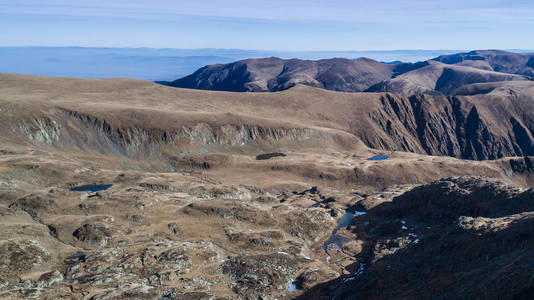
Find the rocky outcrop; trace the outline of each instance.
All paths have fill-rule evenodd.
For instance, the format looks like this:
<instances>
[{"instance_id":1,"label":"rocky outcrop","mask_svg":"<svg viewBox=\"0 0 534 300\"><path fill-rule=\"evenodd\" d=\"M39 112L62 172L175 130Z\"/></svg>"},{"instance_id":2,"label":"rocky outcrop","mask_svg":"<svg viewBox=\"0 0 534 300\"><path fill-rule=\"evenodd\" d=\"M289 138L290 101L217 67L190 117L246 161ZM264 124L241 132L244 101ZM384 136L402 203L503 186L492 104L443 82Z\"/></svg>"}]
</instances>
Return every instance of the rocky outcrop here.
<instances>
[{"instance_id":1,"label":"rocky outcrop","mask_svg":"<svg viewBox=\"0 0 534 300\"><path fill-rule=\"evenodd\" d=\"M534 156L534 120L529 112L534 110L530 102L531 96L512 85L513 94L505 95L496 94L493 89L487 94L471 96L460 95L447 97L439 95L417 95L409 97L388 93L377 96L377 105L366 112L366 117L355 120L339 120L346 128L347 136L357 137L370 148L386 150L397 150L436 155L444 155L466 159L481 160L494 159L510 156ZM160 155L160 147L178 145L195 145L221 147L225 149L250 145L272 150L272 145L288 143L318 147L325 144L338 142L332 133L313 128L277 127L243 124L214 124L199 122L194 125L182 125L175 128L153 128L143 125L112 123L103 118L73 111L65 111L65 115L47 117L47 123L37 122L31 134L27 126L19 127L32 142L44 142L63 147L70 145L101 152L110 152L128 156L143 155ZM191 155L167 157L169 165L178 170L207 170L229 163L225 157ZM360 142L355 139L351 143Z\"/></svg>"},{"instance_id":2,"label":"rocky outcrop","mask_svg":"<svg viewBox=\"0 0 534 300\"><path fill-rule=\"evenodd\" d=\"M361 271L354 275L314 288L304 295L303 299L322 299L321 295L343 299L389 299L393 298L414 299L430 298L435 299L457 298L512 299L527 299L534 289L534 282L529 271L534 265L534 201L534 191L517 188L498 181L477 177L457 177L442 179L429 184L417 187L395 198L390 202L386 201L370 209L359 221L354 230L362 241L363 249L356 257L365 263Z\"/></svg>"},{"instance_id":3,"label":"rocky outcrop","mask_svg":"<svg viewBox=\"0 0 534 300\"><path fill-rule=\"evenodd\" d=\"M19 282L20 278L19 276L45 264L48 259L50 259L50 253L46 248L42 246L40 242L36 240L20 239L0 240L0 269L2 270L0 273L0 287L8 286Z\"/></svg>"},{"instance_id":4,"label":"rocky outcrop","mask_svg":"<svg viewBox=\"0 0 534 300\"><path fill-rule=\"evenodd\" d=\"M522 98L503 98L487 96L491 104L483 104L473 97L457 96L451 97L424 95L405 97L389 94L380 97L381 108L369 114L369 119L378 126L383 134L377 134L370 136L357 132L356 135L361 136L364 143L373 148L408 151L436 155L446 155L466 159L482 160L495 159L507 156L527 156L534 155L534 139L531 133L534 129L531 114L518 114L519 106L523 102ZM522 107L530 112L530 107Z\"/></svg>"},{"instance_id":5,"label":"rocky outcrop","mask_svg":"<svg viewBox=\"0 0 534 300\"><path fill-rule=\"evenodd\" d=\"M49 212L55 209L57 209L57 205L54 200L49 197L51 196L44 194L34 193L25 196L16 200L16 201L9 205L9 208L17 209L21 209L30 215L34 220L40 221L39 214Z\"/></svg>"},{"instance_id":6,"label":"rocky outcrop","mask_svg":"<svg viewBox=\"0 0 534 300\"><path fill-rule=\"evenodd\" d=\"M138 126L132 125L124 126L110 123L106 119L74 111L64 110L65 115L57 118L64 121L67 116L64 130L69 130L69 136L72 141L67 142L76 144L85 143L101 151L111 151L127 155L131 155L142 152L149 152L162 145L170 145L183 143L207 145L221 145L226 147L237 146L242 146L252 142L257 142L261 144L273 144L283 141L298 143L313 141L327 140L331 137L327 133L308 128L288 127L269 127L252 124L212 124L204 122L196 122L190 125L186 124L172 128L151 128L142 125ZM94 135L88 134L82 137L79 128L67 128L73 123L83 128L82 132L95 133Z\"/></svg>"},{"instance_id":7,"label":"rocky outcrop","mask_svg":"<svg viewBox=\"0 0 534 300\"><path fill-rule=\"evenodd\" d=\"M113 233L111 229L107 225L98 223L87 223L89 224L84 224L74 231L72 235L77 239L81 241L86 242L98 246L103 247L107 246L109 241L112 237Z\"/></svg>"},{"instance_id":8,"label":"rocky outcrop","mask_svg":"<svg viewBox=\"0 0 534 300\"><path fill-rule=\"evenodd\" d=\"M44 143L51 144L59 140L60 132L60 127L57 122L53 119L46 117L44 118L34 118L30 121L26 121L22 120L17 125L20 130L32 141Z\"/></svg>"},{"instance_id":9,"label":"rocky outcrop","mask_svg":"<svg viewBox=\"0 0 534 300\"><path fill-rule=\"evenodd\" d=\"M231 285L234 292L248 299L275 299L277 294L285 293L292 280L299 271L299 264L306 260L302 258L297 257L284 253L274 253L276 254L252 255L249 256L245 255L233 257L224 262L222 266L222 272L235 280L235 283Z\"/></svg>"},{"instance_id":10,"label":"rocky outcrop","mask_svg":"<svg viewBox=\"0 0 534 300\"><path fill-rule=\"evenodd\" d=\"M350 150L361 147L363 143L370 148L393 151L397 150L477 160L495 159L510 156L534 156L534 103L533 99L534 84L530 81L509 81L502 82L466 85L449 96L422 94L407 96L389 93L337 93L301 86L284 92L269 94L235 94L177 90L156 85L151 87L181 98L175 101L177 112L141 108L104 110L82 107L69 109L58 106L41 110L53 112L48 115L44 113L27 114L17 120L5 120L19 137L5 135L12 140L23 136L23 141L68 150L75 148L85 151L117 154L133 158L153 158L162 161L169 170L208 170L220 167L232 162L210 154L246 153L251 154L280 152L289 153L290 149L333 147ZM226 112L219 102L230 103L241 110L239 115ZM203 106L215 107L225 113L211 112L206 116L198 110ZM191 117L179 110L182 102L195 112ZM199 104L191 104L188 97L198 97ZM298 112L294 117L287 113L288 107ZM80 97L87 93L75 94ZM182 93L192 93L186 97Z\"/></svg>"},{"instance_id":11,"label":"rocky outcrop","mask_svg":"<svg viewBox=\"0 0 534 300\"><path fill-rule=\"evenodd\" d=\"M276 220L274 219L273 215L265 211L256 209L246 205L240 204L227 204L223 206L211 204L206 202L190 204L183 209L185 214L195 216L216 216L223 219L231 219L242 222L246 222L251 224L255 224L263 226L267 226L276 224Z\"/></svg>"},{"instance_id":12,"label":"rocky outcrop","mask_svg":"<svg viewBox=\"0 0 534 300\"><path fill-rule=\"evenodd\" d=\"M479 216L496 218L520 213L534 208L534 190L525 191L497 181L476 177L462 177L458 178L446 178L413 189L394 199L392 207L385 210L376 212L383 215L387 214L386 211L395 207L396 214L403 216L408 214L419 221L432 222L453 222L461 216Z\"/></svg>"},{"instance_id":13,"label":"rocky outcrop","mask_svg":"<svg viewBox=\"0 0 534 300\"><path fill-rule=\"evenodd\" d=\"M284 226L289 234L307 241L316 242L327 235L330 232L334 225L333 218L325 212L316 210L312 210L306 213L295 211L288 212L285 216L285 222Z\"/></svg>"}]
</instances>

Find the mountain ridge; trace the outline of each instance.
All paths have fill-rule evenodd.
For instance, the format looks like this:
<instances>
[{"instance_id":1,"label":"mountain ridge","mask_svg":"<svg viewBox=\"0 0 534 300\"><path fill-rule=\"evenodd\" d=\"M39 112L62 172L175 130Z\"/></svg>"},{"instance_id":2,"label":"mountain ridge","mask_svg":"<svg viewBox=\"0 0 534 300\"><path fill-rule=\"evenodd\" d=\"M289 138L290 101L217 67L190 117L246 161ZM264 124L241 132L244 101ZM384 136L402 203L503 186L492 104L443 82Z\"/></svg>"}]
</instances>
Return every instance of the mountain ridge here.
<instances>
[{"instance_id":1,"label":"mountain ridge","mask_svg":"<svg viewBox=\"0 0 534 300\"><path fill-rule=\"evenodd\" d=\"M440 155L477 160L495 159L508 156L534 155L534 100L534 81L512 81L467 85L451 96L424 94L408 96L391 93L358 93L336 92L304 85L297 85L287 90L273 93L240 93L170 88L146 81L122 80L84 80L18 76L5 74L0 81L0 85L12 85L13 81L26 82L37 87L76 91L76 97L86 98L76 86L82 84L90 88L91 93L113 90L128 94L138 90L157 95L161 105L170 101L181 101L184 110L174 112L172 118L177 124L197 117L223 124L228 117L239 125L243 122L254 125L279 123L292 127L323 128L359 138L367 147L391 151L407 151L423 154ZM189 110L203 111L196 117ZM146 108L154 111L154 106Z\"/></svg>"},{"instance_id":2,"label":"mountain ridge","mask_svg":"<svg viewBox=\"0 0 534 300\"><path fill-rule=\"evenodd\" d=\"M469 52L440 56L430 60L413 63L383 63L367 58L360 58L355 60L338 58L326 59L314 61L295 59L286 60L274 57L259 59L248 59L225 64L208 65L185 77L178 79L167 84L174 87L242 92L272 92L286 89L297 84L302 84L336 91L355 92L392 92L408 95L414 95L420 93L439 93L448 95L465 84L515 80L528 80L534 77L534 54L524 54L493 50L477 50Z\"/></svg>"}]
</instances>

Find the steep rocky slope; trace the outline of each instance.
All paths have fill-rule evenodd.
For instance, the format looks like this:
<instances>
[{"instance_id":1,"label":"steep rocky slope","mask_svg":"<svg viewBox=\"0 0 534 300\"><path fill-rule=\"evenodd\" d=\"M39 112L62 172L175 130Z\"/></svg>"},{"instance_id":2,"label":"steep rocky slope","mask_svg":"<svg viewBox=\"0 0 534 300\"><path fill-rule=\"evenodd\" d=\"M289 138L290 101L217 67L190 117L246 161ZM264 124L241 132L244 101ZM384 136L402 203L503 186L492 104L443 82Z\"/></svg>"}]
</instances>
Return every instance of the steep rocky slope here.
<instances>
[{"instance_id":1,"label":"steep rocky slope","mask_svg":"<svg viewBox=\"0 0 534 300\"><path fill-rule=\"evenodd\" d=\"M417 187L393 199L369 208L368 212L353 228L364 246L358 257L366 267L362 272L313 289L302 299L329 299L333 296L342 299L389 299L393 298L414 299L428 298L439 299L455 298L514 299L528 299L533 292L534 284L530 271L534 266L534 205L534 191L521 189L498 182L477 177L444 178L427 185Z\"/></svg>"},{"instance_id":2,"label":"steep rocky slope","mask_svg":"<svg viewBox=\"0 0 534 300\"><path fill-rule=\"evenodd\" d=\"M76 147L83 141L83 149L90 147L98 151L149 155L153 144L184 147L191 142L198 147L216 148L220 146L244 146L251 151L270 151L277 144L307 146L334 145L346 149L366 147L392 151L408 151L422 154L443 155L475 160L494 159L509 156L534 155L534 99L534 84L529 81L515 81L465 86L449 97L438 95L418 95L407 97L389 93L340 93L300 86L279 93L225 93L175 89L143 81L68 80L23 76L3 75L0 86L4 92L4 99L8 100L2 121L6 129L15 126L16 132L53 145L56 140L61 147ZM10 111L27 110L25 106L30 101L36 112L31 118L21 119L16 114L10 119ZM43 101L42 90L46 90L47 100ZM150 101L143 101L144 95L150 95ZM133 110L131 104L142 103ZM115 100L109 103L110 94ZM24 92L24 98L16 94Z\"/></svg>"}]
</instances>

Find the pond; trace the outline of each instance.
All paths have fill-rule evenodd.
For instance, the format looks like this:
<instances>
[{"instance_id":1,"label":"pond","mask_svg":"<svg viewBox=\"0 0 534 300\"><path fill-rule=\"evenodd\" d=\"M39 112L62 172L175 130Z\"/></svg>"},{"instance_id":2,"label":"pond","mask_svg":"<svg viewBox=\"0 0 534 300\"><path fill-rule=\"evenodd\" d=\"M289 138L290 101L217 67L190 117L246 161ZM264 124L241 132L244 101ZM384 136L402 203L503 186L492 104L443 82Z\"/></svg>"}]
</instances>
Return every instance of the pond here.
<instances>
[{"instance_id":1,"label":"pond","mask_svg":"<svg viewBox=\"0 0 534 300\"><path fill-rule=\"evenodd\" d=\"M348 241L349 241L349 239L341 236L336 235L337 231L342 228L345 227L351 226L353 222L353 219L356 214L353 212L347 210L343 216L343 217L338 220L338 224L334 230L333 231L329 239L323 244L323 249L324 247L325 251L329 244L333 244L340 248L341 248L344 243Z\"/></svg>"},{"instance_id":2,"label":"pond","mask_svg":"<svg viewBox=\"0 0 534 300\"><path fill-rule=\"evenodd\" d=\"M338 220L338 224L332 233L330 237L326 240L322 246L323 249L326 253L329 249L332 250L339 251L342 247L344 243L350 241L350 239L336 234L338 230L344 227L352 226L355 215L356 216L361 216L366 214L366 212L360 211L352 211L346 210L345 214ZM327 263L340 267L339 265L334 262L331 262L331 258L329 254L327 257Z\"/></svg>"},{"instance_id":3,"label":"pond","mask_svg":"<svg viewBox=\"0 0 534 300\"><path fill-rule=\"evenodd\" d=\"M79 187L70 189L71 191L82 192L87 192L85 191L91 192L95 192L99 191L106 190L112 186L112 184L107 184L109 185L92 185Z\"/></svg>"},{"instance_id":4,"label":"pond","mask_svg":"<svg viewBox=\"0 0 534 300\"><path fill-rule=\"evenodd\" d=\"M367 159L371 161L374 160L385 160L389 159L389 156L383 155L376 155Z\"/></svg>"}]
</instances>

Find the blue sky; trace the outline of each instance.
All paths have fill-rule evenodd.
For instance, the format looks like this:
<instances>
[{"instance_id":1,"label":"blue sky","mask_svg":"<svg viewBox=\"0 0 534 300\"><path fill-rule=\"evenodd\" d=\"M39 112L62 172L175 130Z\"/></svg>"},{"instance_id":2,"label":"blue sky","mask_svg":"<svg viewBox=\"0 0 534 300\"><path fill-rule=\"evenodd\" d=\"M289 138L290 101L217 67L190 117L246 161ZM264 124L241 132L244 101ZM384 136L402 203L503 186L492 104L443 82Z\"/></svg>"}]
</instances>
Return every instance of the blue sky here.
<instances>
[{"instance_id":1,"label":"blue sky","mask_svg":"<svg viewBox=\"0 0 534 300\"><path fill-rule=\"evenodd\" d=\"M231 48L291 51L326 50L383 50L406 49L534 49L534 1L530 0L450 0L446 1L426 0L380 0L368 1L329 0L197 0L181 1L159 0L146 1L134 0L94 0L90 1L70 0L0 0L0 25L3 30L0 40L0 46L56 46L187 48Z\"/></svg>"}]
</instances>

